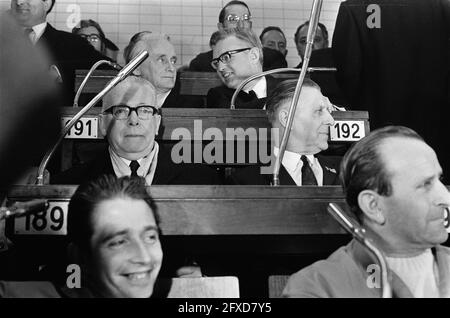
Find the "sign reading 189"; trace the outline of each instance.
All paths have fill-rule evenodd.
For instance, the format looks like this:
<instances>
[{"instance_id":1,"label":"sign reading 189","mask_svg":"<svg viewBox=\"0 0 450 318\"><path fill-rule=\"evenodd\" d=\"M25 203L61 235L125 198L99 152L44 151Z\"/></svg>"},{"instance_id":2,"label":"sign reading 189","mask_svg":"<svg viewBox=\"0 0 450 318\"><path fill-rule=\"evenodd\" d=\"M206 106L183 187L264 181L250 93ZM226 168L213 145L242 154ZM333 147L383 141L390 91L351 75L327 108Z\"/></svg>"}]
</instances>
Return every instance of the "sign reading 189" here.
<instances>
[{"instance_id":1,"label":"sign reading 189","mask_svg":"<svg viewBox=\"0 0 450 318\"><path fill-rule=\"evenodd\" d=\"M65 136L66 139L97 139L98 127L98 118L90 117L83 117L78 120ZM62 122L64 126L73 118L71 117L62 117Z\"/></svg>"},{"instance_id":2,"label":"sign reading 189","mask_svg":"<svg viewBox=\"0 0 450 318\"><path fill-rule=\"evenodd\" d=\"M67 213L69 201L49 201L49 207L44 211L32 214L29 214L24 217L16 218L14 226L14 233L17 235L66 235Z\"/></svg>"}]
</instances>

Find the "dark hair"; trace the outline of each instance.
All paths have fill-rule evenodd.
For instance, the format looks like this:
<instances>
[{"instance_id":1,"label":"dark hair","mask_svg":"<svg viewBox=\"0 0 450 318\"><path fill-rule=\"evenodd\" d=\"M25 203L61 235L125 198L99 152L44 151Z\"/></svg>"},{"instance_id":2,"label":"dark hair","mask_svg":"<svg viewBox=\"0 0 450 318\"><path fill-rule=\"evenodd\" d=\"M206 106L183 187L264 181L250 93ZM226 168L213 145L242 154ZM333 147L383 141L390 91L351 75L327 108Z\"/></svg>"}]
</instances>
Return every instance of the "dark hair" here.
<instances>
[{"instance_id":1,"label":"dark hair","mask_svg":"<svg viewBox=\"0 0 450 318\"><path fill-rule=\"evenodd\" d=\"M49 14L52 10L55 4L56 0L51 0L52 2L52 3L49 9L47 10L47 14Z\"/></svg>"},{"instance_id":2,"label":"dark hair","mask_svg":"<svg viewBox=\"0 0 450 318\"><path fill-rule=\"evenodd\" d=\"M375 191L379 194L385 196L390 196L392 193L392 187L390 181L390 177L379 152L379 147L386 139L395 137L416 139L423 141L422 137L418 135L415 131L409 128L401 126L388 126L373 131L361 140L353 145L345 155L341 163L340 176L340 180L346 195L346 199L351 211L358 220L362 223L362 212L358 204L358 195L364 190L369 189Z\"/></svg>"},{"instance_id":3,"label":"dark hair","mask_svg":"<svg viewBox=\"0 0 450 318\"><path fill-rule=\"evenodd\" d=\"M274 123L276 120L276 113L280 106L286 103L292 101L297 84L298 80L296 78L291 80L285 80L278 84L267 99L266 106L266 112L270 123ZM309 78L305 78L303 83L303 87L309 87L318 89L319 91L321 90L319 85Z\"/></svg>"},{"instance_id":4,"label":"dark hair","mask_svg":"<svg viewBox=\"0 0 450 318\"><path fill-rule=\"evenodd\" d=\"M327 27L326 29L325 25L319 22L318 25L318 26L321 30L325 40L326 41L328 42L328 36L329 38ZM307 21L298 27L294 35L295 42L297 43L298 41L298 37L301 29L305 26L309 25L310 21L309 20Z\"/></svg>"},{"instance_id":5,"label":"dark hair","mask_svg":"<svg viewBox=\"0 0 450 318\"><path fill-rule=\"evenodd\" d=\"M216 31L213 33L212 34L210 38L209 43L210 48L212 48L212 46L217 45L215 44L219 41L218 40L220 33L220 31Z\"/></svg>"},{"instance_id":6,"label":"dark hair","mask_svg":"<svg viewBox=\"0 0 450 318\"><path fill-rule=\"evenodd\" d=\"M143 200L147 203L151 210L155 219L157 225L159 228L159 218L155 204L153 200L147 192L145 185L145 179L140 177L127 177L118 178L112 175L104 175L99 178L79 186L70 201L68 209L68 216L67 231L68 239L82 250L89 251L89 241L93 234L92 223L92 217L96 208L101 202L119 197Z\"/></svg>"},{"instance_id":7,"label":"dark hair","mask_svg":"<svg viewBox=\"0 0 450 318\"><path fill-rule=\"evenodd\" d=\"M219 14L219 23L221 23L223 24L225 17L226 10L228 6L235 5L241 5L246 7L250 15L250 10L248 6L245 2L237 0L233 0L229 2L228 2L221 10Z\"/></svg>"},{"instance_id":8,"label":"dark hair","mask_svg":"<svg viewBox=\"0 0 450 318\"><path fill-rule=\"evenodd\" d=\"M105 46L106 40L105 42L106 37L101 27L100 26L96 21L90 19L88 20L81 20L79 24L79 26L77 26L72 29L72 33L75 34L79 34L79 33L83 28L92 27L96 28L99 33L101 40L101 53L105 54Z\"/></svg>"},{"instance_id":9,"label":"dark hair","mask_svg":"<svg viewBox=\"0 0 450 318\"><path fill-rule=\"evenodd\" d=\"M262 43L264 34L270 31L276 31L280 32L283 36L286 42L286 37L284 33L279 27L275 26L269 26L265 28L264 28L259 37Z\"/></svg>"}]
</instances>

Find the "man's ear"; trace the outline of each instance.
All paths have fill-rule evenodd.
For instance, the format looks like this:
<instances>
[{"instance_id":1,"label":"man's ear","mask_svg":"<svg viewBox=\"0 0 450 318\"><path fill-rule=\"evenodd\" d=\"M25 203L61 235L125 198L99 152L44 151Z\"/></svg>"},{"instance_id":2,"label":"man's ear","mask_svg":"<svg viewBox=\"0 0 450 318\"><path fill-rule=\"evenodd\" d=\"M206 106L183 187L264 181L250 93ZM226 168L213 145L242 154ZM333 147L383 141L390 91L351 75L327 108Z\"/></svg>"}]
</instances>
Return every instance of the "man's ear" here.
<instances>
[{"instance_id":1,"label":"man's ear","mask_svg":"<svg viewBox=\"0 0 450 318\"><path fill-rule=\"evenodd\" d=\"M162 115L156 115L156 119L155 134L157 137L159 130L160 126L162 117L160 116Z\"/></svg>"},{"instance_id":2,"label":"man's ear","mask_svg":"<svg viewBox=\"0 0 450 318\"><path fill-rule=\"evenodd\" d=\"M99 114L99 123L100 131L104 138L105 137L106 137L108 129L108 120L107 120L105 115L103 114Z\"/></svg>"},{"instance_id":3,"label":"man's ear","mask_svg":"<svg viewBox=\"0 0 450 318\"><path fill-rule=\"evenodd\" d=\"M286 109L281 109L278 113L278 120L283 127L285 128L287 124L288 116L288 110Z\"/></svg>"},{"instance_id":4,"label":"man's ear","mask_svg":"<svg viewBox=\"0 0 450 318\"><path fill-rule=\"evenodd\" d=\"M218 22L217 25L217 27L219 31L224 30L224 27L222 23Z\"/></svg>"},{"instance_id":5,"label":"man's ear","mask_svg":"<svg viewBox=\"0 0 450 318\"><path fill-rule=\"evenodd\" d=\"M43 0L45 11L47 14L54 0Z\"/></svg>"},{"instance_id":6,"label":"man's ear","mask_svg":"<svg viewBox=\"0 0 450 318\"><path fill-rule=\"evenodd\" d=\"M381 196L376 192L372 190L364 190L358 194L358 204L360 208L364 214L366 218L379 225L383 225L386 220L383 209L383 205L381 201Z\"/></svg>"},{"instance_id":7,"label":"man's ear","mask_svg":"<svg viewBox=\"0 0 450 318\"><path fill-rule=\"evenodd\" d=\"M251 49L249 54L250 58L253 63L258 62L259 62L260 54L260 50L259 52L258 48L255 47Z\"/></svg>"}]
</instances>

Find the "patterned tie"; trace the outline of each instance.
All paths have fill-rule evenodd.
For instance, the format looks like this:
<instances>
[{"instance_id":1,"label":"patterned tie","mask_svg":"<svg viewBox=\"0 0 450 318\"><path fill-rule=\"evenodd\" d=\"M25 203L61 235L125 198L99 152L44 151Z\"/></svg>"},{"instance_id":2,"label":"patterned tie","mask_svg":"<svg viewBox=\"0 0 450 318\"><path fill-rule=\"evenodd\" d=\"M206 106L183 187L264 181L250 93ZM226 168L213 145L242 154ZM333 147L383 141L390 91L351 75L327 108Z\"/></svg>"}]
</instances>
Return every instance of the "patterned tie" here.
<instances>
[{"instance_id":1,"label":"patterned tie","mask_svg":"<svg viewBox=\"0 0 450 318\"><path fill-rule=\"evenodd\" d=\"M302 174L302 185L306 186L309 185L315 185L317 186L318 184L314 174L309 164L307 157L304 155L301 156L301 160L303 163L303 165L301 170Z\"/></svg>"},{"instance_id":2,"label":"patterned tie","mask_svg":"<svg viewBox=\"0 0 450 318\"><path fill-rule=\"evenodd\" d=\"M141 165L137 162L139 161L134 160L132 162L131 160L129 167L130 165L131 173L131 177L138 177L137 171L140 166Z\"/></svg>"}]
</instances>

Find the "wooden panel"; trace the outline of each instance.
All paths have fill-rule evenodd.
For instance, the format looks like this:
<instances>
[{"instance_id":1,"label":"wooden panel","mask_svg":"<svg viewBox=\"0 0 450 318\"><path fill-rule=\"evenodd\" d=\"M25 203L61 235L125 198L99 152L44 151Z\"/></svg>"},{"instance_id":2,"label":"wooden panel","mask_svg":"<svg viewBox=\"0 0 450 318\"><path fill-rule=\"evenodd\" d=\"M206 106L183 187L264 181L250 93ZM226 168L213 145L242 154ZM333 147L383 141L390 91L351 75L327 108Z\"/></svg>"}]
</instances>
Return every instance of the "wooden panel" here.
<instances>
[{"instance_id":1,"label":"wooden panel","mask_svg":"<svg viewBox=\"0 0 450 318\"><path fill-rule=\"evenodd\" d=\"M151 186L148 191L154 199L161 217L161 224L162 234L170 236L183 235L287 235L340 234L344 233L338 224L327 214L326 205L330 202L337 202L342 204L344 201L341 188L336 186L320 187L298 187L240 186ZM14 201L21 201L33 198L64 199L69 199L75 190L74 186L16 186L9 191L8 198Z\"/></svg>"}]
</instances>

